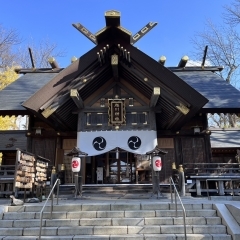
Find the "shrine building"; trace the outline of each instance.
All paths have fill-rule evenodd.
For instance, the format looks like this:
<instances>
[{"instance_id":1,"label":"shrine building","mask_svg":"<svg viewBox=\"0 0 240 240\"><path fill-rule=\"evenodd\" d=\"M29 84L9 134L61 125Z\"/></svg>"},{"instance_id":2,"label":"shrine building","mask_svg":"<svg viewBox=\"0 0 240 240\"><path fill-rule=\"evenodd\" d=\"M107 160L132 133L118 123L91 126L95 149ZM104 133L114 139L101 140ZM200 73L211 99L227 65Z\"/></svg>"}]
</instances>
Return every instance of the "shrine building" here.
<instances>
[{"instance_id":1,"label":"shrine building","mask_svg":"<svg viewBox=\"0 0 240 240\"><path fill-rule=\"evenodd\" d=\"M17 73L21 75L18 79L0 92L0 116L28 115L28 129L23 131L0 131L1 139L2 165L11 165L15 163L16 148L50 159L49 169L55 166L57 171L64 170L64 184L73 184L71 157L67 155L75 146L88 155L81 158L81 168L83 184L152 184L152 169L149 152L157 147L167 152L162 158L162 169L160 173L160 183L168 183L169 178L172 174L172 164L177 166L200 163L211 163L215 161L227 162L228 158L213 158L210 138L211 134L208 124L207 114L211 113L240 114L240 92L217 74L223 70L223 66L205 66L205 55L199 57L203 58L202 66L186 66L188 57L183 57L179 62L178 66L166 67L164 57L157 61L135 47L135 43L150 31L157 31L155 22L150 22L134 35L120 24L120 12L113 10L105 12L106 26L94 34L79 23L72 25L82 34L96 45L83 55L73 59L70 65L65 68L59 68L56 59L51 58L49 62L52 67L44 68L15 69ZM234 162L240 145L231 152L229 156Z\"/></svg>"}]
</instances>

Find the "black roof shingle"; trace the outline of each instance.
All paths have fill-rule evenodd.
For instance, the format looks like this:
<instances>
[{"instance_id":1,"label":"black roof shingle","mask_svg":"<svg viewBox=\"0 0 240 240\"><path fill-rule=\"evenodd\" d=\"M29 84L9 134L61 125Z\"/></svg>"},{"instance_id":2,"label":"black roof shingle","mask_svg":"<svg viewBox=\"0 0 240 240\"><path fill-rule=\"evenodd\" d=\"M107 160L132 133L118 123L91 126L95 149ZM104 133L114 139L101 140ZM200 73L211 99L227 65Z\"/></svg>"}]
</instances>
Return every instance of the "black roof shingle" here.
<instances>
[{"instance_id":1,"label":"black roof shingle","mask_svg":"<svg viewBox=\"0 0 240 240\"><path fill-rule=\"evenodd\" d=\"M232 112L240 112L240 92L234 87L223 79L217 74L210 71L206 71L187 71L175 72L175 74L185 81L188 84L209 100L209 101L203 108L205 112L222 112L220 113L226 112L230 113Z\"/></svg>"},{"instance_id":2,"label":"black roof shingle","mask_svg":"<svg viewBox=\"0 0 240 240\"><path fill-rule=\"evenodd\" d=\"M0 151L13 151L19 148L23 150L26 150L27 148L27 143L26 130L9 130L5 131L0 131Z\"/></svg>"},{"instance_id":3,"label":"black roof shingle","mask_svg":"<svg viewBox=\"0 0 240 240\"><path fill-rule=\"evenodd\" d=\"M29 73L22 76L14 82L2 90L0 96L0 111L3 110L8 110L12 111L21 110L25 110L25 109L21 104L29 98L37 91L41 88L55 76L59 73Z\"/></svg>"},{"instance_id":4,"label":"black roof shingle","mask_svg":"<svg viewBox=\"0 0 240 240\"><path fill-rule=\"evenodd\" d=\"M211 145L212 148L236 148L240 149L240 140L239 142L240 136L240 129L225 129L227 130L221 129L211 129L211 133L210 137Z\"/></svg>"}]
</instances>

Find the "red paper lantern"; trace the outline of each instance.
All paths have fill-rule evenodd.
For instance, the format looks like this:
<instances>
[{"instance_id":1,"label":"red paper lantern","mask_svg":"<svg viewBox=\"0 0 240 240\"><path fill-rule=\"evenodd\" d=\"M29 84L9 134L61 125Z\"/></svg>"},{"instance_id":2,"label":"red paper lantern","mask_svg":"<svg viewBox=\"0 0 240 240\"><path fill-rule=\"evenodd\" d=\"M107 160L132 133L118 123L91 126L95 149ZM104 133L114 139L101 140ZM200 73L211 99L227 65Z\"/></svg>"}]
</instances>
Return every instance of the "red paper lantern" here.
<instances>
[{"instance_id":1,"label":"red paper lantern","mask_svg":"<svg viewBox=\"0 0 240 240\"><path fill-rule=\"evenodd\" d=\"M160 156L154 156L153 159L153 170L156 171L161 171L162 167L162 161Z\"/></svg>"},{"instance_id":2,"label":"red paper lantern","mask_svg":"<svg viewBox=\"0 0 240 240\"><path fill-rule=\"evenodd\" d=\"M81 167L81 159L78 157L73 157L72 160L72 172L79 172Z\"/></svg>"}]
</instances>

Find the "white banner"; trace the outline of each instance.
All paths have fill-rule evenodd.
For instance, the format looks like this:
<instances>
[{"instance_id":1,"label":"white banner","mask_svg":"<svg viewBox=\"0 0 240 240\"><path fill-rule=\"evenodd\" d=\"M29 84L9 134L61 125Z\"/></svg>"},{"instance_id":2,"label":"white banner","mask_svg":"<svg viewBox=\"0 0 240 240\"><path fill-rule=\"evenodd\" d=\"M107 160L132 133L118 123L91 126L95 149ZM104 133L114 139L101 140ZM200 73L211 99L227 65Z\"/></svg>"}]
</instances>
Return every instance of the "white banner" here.
<instances>
[{"instance_id":1,"label":"white banner","mask_svg":"<svg viewBox=\"0 0 240 240\"><path fill-rule=\"evenodd\" d=\"M126 151L131 152L137 154L146 154L146 152L153 150L157 145L157 135L156 131L97 131L93 132L78 132L77 139L77 147L82 151L88 154L88 156L93 156L102 154L114 149L118 147Z\"/></svg>"}]
</instances>

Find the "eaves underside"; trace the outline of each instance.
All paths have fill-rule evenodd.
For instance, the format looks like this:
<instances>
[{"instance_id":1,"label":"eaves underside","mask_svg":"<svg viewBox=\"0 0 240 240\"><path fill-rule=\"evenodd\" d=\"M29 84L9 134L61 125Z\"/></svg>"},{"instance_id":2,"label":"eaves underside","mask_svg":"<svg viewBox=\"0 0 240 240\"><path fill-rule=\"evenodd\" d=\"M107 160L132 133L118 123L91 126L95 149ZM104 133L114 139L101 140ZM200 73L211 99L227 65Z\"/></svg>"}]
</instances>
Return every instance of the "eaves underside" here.
<instances>
[{"instance_id":1,"label":"eaves underside","mask_svg":"<svg viewBox=\"0 0 240 240\"><path fill-rule=\"evenodd\" d=\"M127 63L125 59L121 59L117 46L113 44L110 47L105 63L100 65L97 57L97 53L102 46L97 46L80 58L78 62L63 70L57 75L47 84L43 88L37 92L29 99L22 104L33 113L41 114L45 107L54 107L57 109L48 117L48 121L53 122L57 120L60 123L57 125L69 130L75 130L77 126L77 115L71 113L76 112L76 105L70 97L68 92L72 89L77 89L80 96L84 102L99 89L103 85L114 77L117 85L121 86L121 79L127 82L134 89L148 99L150 99L153 92L154 87L161 87L161 94L155 106L161 108L161 113L157 113L157 126L161 129L179 129L184 123L198 112L207 101L204 97L169 70L134 47L130 45L124 46L130 51L131 57L131 62ZM118 73L117 77L113 75L113 69L111 63L111 55L115 54L119 55ZM188 114L180 113L176 106L180 104L185 105L189 110ZM146 77L149 81L143 81ZM82 80L87 79L85 83Z\"/></svg>"}]
</instances>

